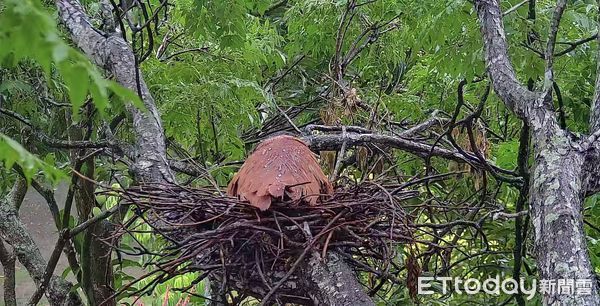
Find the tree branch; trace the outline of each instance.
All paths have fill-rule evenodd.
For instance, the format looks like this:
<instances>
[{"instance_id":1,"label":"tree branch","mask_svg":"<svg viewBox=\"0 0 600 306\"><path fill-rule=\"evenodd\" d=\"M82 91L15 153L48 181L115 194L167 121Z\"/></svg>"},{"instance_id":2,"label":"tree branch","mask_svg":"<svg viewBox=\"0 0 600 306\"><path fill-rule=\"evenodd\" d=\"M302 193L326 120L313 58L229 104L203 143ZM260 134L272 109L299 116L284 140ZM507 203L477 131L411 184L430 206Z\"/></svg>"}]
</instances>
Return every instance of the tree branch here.
<instances>
[{"instance_id":1,"label":"tree branch","mask_svg":"<svg viewBox=\"0 0 600 306\"><path fill-rule=\"evenodd\" d=\"M0 263L2 266L4 274L3 278L5 279L3 281L4 285L3 287L4 291L4 302L6 306L16 306L16 293L15 289L16 284L15 255L5 247L4 243L0 238Z\"/></svg>"},{"instance_id":2,"label":"tree branch","mask_svg":"<svg viewBox=\"0 0 600 306\"><path fill-rule=\"evenodd\" d=\"M129 109L133 115L133 126L136 133L137 157L133 168L137 181L152 182L174 182L174 178L167 164L165 140L161 120L153 98L141 75L136 63L136 59L130 46L122 37L115 35L107 35L93 28L83 8L77 0L55 0L60 18L71 34L71 38L79 48L99 66L109 71L119 84L138 93L147 111L142 111L129 105Z\"/></svg>"},{"instance_id":3,"label":"tree branch","mask_svg":"<svg viewBox=\"0 0 600 306\"><path fill-rule=\"evenodd\" d=\"M559 119L559 123L562 130L567 128L566 120L566 116L564 108L564 103L562 95L560 88L556 82L553 82L553 88L556 95L557 100L558 104Z\"/></svg>"},{"instance_id":4,"label":"tree branch","mask_svg":"<svg viewBox=\"0 0 600 306\"><path fill-rule=\"evenodd\" d=\"M137 154L135 156L135 165L132 170L138 183L174 183L175 179L169 168L166 152L165 139L160 117L150 92L144 81L138 68L136 59L130 47L122 37L107 35L93 28L79 2L75 0L55 0L61 19L71 34L74 43L86 53L98 66L102 67L111 73L119 84L138 93L148 111L146 112L130 107L130 110L133 114L133 128L136 133ZM337 295L350 297L360 295L362 288L348 285L349 286L326 288L334 290ZM330 265L326 269L322 269L321 279L328 277L333 280L341 274ZM345 265L339 269L351 277L352 271ZM308 287L316 292L325 292L317 287ZM329 294L323 298L335 296L334 294Z\"/></svg>"},{"instance_id":5,"label":"tree branch","mask_svg":"<svg viewBox=\"0 0 600 306\"><path fill-rule=\"evenodd\" d=\"M548 96L551 92L554 80L553 64L554 62L554 53L559 26L564 11L566 7L566 0L558 0L555 8L549 31L547 45L545 53L546 66L545 71L544 88L543 93Z\"/></svg>"},{"instance_id":6,"label":"tree branch","mask_svg":"<svg viewBox=\"0 0 600 306\"><path fill-rule=\"evenodd\" d=\"M20 189L27 189L22 187L22 184L16 184L10 194L15 196L8 196L6 199L0 200L0 234L4 240L12 246L16 256L26 269L36 284L40 286L42 283L46 264L37 246L27 231L26 227L19 218L15 207L19 206L15 202L22 199L21 195L26 192L23 190L15 190L15 188ZM68 300L70 305L82 305L80 298L76 293L70 291L72 284L58 277L52 277L46 295L51 305L61 305Z\"/></svg>"},{"instance_id":7,"label":"tree branch","mask_svg":"<svg viewBox=\"0 0 600 306\"><path fill-rule=\"evenodd\" d=\"M565 55L574 50L579 46L598 38L598 33L595 34L589 37L585 38L572 42L558 42L561 44L566 44L570 46L567 48L554 54L555 57L557 57Z\"/></svg>"},{"instance_id":8,"label":"tree branch","mask_svg":"<svg viewBox=\"0 0 600 306\"><path fill-rule=\"evenodd\" d=\"M527 89L518 81L513 67L508 56L508 46L506 40L506 36L502 21L502 15L499 7L498 0L477 0L475 4L481 28L485 49L485 55L488 71L495 91L512 111L521 118L529 120L530 114L530 110L536 98L535 94Z\"/></svg>"},{"instance_id":9,"label":"tree branch","mask_svg":"<svg viewBox=\"0 0 600 306\"><path fill-rule=\"evenodd\" d=\"M398 137L381 134L371 134L345 133L345 135L338 134L326 135L315 135L307 136L302 138L313 151L333 151L338 150L342 146L344 142L347 142L347 146L367 146L371 144L381 145L402 150L420 156L424 157L429 155L441 157L447 159L471 164L478 168L485 169L491 168L499 173L505 174L511 176L516 175L512 172L498 167L489 162L482 164L476 155L468 152L464 154L454 151ZM506 177L507 181L515 183L520 183L522 179L515 177L510 178Z\"/></svg>"},{"instance_id":10,"label":"tree branch","mask_svg":"<svg viewBox=\"0 0 600 306\"><path fill-rule=\"evenodd\" d=\"M120 205L116 205L111 208L100 213L77 226L72 229L63 229L60 233L54 249L52 253L49 261L44 271L43 279L41 284L30 298L29 305L37 305L37 304L47 289L48 284L55 269L62 251L71 238L82 232L90 226L109 217L117 211L120 207Z\"/></svg>"},{"instance_id":11,"label":"tree branch","mask_svg":"<svg viewBox=\"0 0 600 306\"><path fill-rule=\"evenodd\" d=\"M525 210L525 206L528 200L529 182L528 162L530 154L530 139L529 126L524 122L521 130L519 144L519 153L517 159L517 169L520 175L522 175L524 179L524 183L519 190L519 195L516 204L515 210L517 215L515 219L515 246L513 252L514 262L512 275L514 279L519 279L521 274L521 269L524 253L524 247L526 235L526 230L522 229L527 226L524 224L523 219L520 213ZM520 291L515 296L518 306L525 306L525 301Z\"/></svg>"},{"instance_id":12,"label":"tree branch","mask_svg":"<svg viewBox=\"0 0 600 306\"><path fill-rule=\"evenodd\" d=\"M502 15L503 17L515 11L525 4L529 2L531 0L524 0L510 8L504 12L503 13Z\"/></svg>"},{"instance_id":13,"label":"tree branch","mask_svg":"<svg viewBox=\"0 0 600 306\"><path fill-rule=\"evenodd\" d=\"M92 141L71 141L55 139L49 136L42 131L38 128L33 125L30 121L21 115L8 109L0 108L0 113L4 114L16 120L17 120L31 128L34 136L44 143L51 147L58 148L76 149L77 148L104 148L109 147L114 148L118 148L118 145L114 142L110 140L102 140L94 142Z\"/></svg>"},{"instance_id":14,"label":"tree branch","mask_svg":"<svg viewBox=\"0 0 600 306\"><path fill-rule=\"evenodd\" d=\"M398 136L403 137L409 137L414 136L424 131L428 130L432 127L437 125L441 125L445 124L448 120L437 116L439 112L436 109L431 115L431 117L425 121L410 128L404 131L399 133Z\"/></svg>"}]
</instances>

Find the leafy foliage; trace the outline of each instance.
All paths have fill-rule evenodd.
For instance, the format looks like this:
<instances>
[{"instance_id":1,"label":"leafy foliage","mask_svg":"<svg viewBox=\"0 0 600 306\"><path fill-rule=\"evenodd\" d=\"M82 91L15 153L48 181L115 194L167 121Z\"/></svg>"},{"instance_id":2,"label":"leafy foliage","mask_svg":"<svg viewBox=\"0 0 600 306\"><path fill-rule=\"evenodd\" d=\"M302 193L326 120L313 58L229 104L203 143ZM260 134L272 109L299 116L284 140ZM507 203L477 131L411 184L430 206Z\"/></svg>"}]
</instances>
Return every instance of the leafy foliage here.
<instances>
[{"instance_id":1,"label":"leafy foliage","mask_svg":"<svg viewBox=\"0 0 600 306\"><path fill-rule=\"evenodd\" d=\"M60 170L57 169L50 164L42 160L30 153L17 142L4 134L0 133L0 153L1 151L0 160L4 162L4 167L8 169L12 168L15 164L19 165L28 180L30 180L36 174L41 173L51 182L56 183L65 178L65 174Z\"/></svg>"},{"instance_id":2,"label":"leafy foliage","mask_svg":"<svg viewBox=\"0 0 600 306\"><path fill-rule=\"evenodd\" d=\"M193 185L213 183L224 187L258 138L272 132L271 122L287 111L297 126L322 122L327 109L332 104L340 123L397 132L428 119L434 112L447 119L454 114L458 102L457 85L465 79L463 106L457 113L457 122L468 117L477 108L489 83L485 76L482 41L472 0L390 0L364 1L351 13L347 7L357 1L309 0L171 0L167 12L149 10L158 17L148 18L154 45L146 40L140 44L157 54L138 64L157 104L168 144L169 159L191 162L210 173L215 182L178 173L178 180ZM107 137L107 125L127 149L135 140L123 101L139 104L138 96L104 77L94 65L69 43L67 36L57 28L54 9L36 0L6 0L0 3L0 106L25 116L36 129L58 139L71 139L89 126L89 141L100 141ZM409 203L407 210L418 215L417 223L441 223L461 220L481 209L515 212L520 191L490 175L485 177L468 166L438 158L427 158L385 148L377 153L349 149L348 160L355 161L344 173L355 183L382 178L399 181L412 177L451 172L456 176L419 187L424 196ZM427 233L448 249L460 249L444 257L420 256L424 276L435 275L442 266L457 263L443 275L481 278L513 275L516 221L485 220L481 228L486 236L468 227L456 227L446 232ZM530 18L527 5L518 0L501 1L503 11L513 10L503 18L512 59L519 79L539 88L545 63L538 53L543 49L555 1L536 0L536 19ZM569 130L586 134L596 75L596 42L582 44L556 58L556 84L562 96L554 96L556 110L562 107ZM0 113L0 159L4 164L1 175L10 179L11 167L19 164L29 179L41 174L53 184L66 177L62 170L78 150L51 147L39 141L30 146L20 136L24 124ZM510 113L492 91L481 112L479 139L490 145L485 157L507 171L516 170L522 122ZM589 0L570 1L560 26L557 53L568 49L574 42L598 32L596 2ZM93 169L93 179L104 185L127 187L132 181L127 155L109 150L99 153L85 169ZM120 250L135 253L140 244L150 251L163 249L165 242L152 236L150 226L131 209L122 216L139 230L120 241ZM436 283L436 295L420 297L421 304L501 304L513 297L506 295L444 296ZM597 196L586 199L587 237L594 267L600 266ZM146 255L113 261L115 287L123 286L133 279L132 270L139 272L156 258ZM193 284L196 274L189 274L157 286L151 299L158 301L168 293L171 305L188 296L172 289L193 285L198 294L205 290L203 283ZM378 303L412 304L407 288L393 288L378 298ZM528 281L537 277L531 252L531 230L525 234L523 265ZM116 198L97 195L89 218L116 205ZM341 87L354 89L362 105L346 105ZM426 131L427 136L442 140L446 126L435 125ZM343 59L344 79L335 80L336 56ZM95 1L82 1L97 18L100 5ZM455 139L462 145L469 142L465 130L458 130ZM124 36L128 39L140 34L125 22ZM134 21L145 20L142 11L135 7L132 11ZM466 208L458 212L434 210L451 205ZM433 247L415 247L419 254L433 253ZM408 257L409 248L400 250L399 264ZM150 283L150 279L131 287L131 292ZM82 234L75 239L77 251L82 249ZM146 1L151 8L158 8L163 1ZM359 47L360 51L351 59L343 57ZM390 30L375 33L374 28L386 25ZM72 216L71 227L81 222Z\"/></svg>"},{"instance_id":3,"label":"leafy foliage","mask_svg":"<svg viewBox=\"0 0 600 306\"><path fill-rule=\"evenodd\" d=\"M16 0L9 0L4 3L6 7L2 10L0 18L0 44L4 46L0 52L0 61L10 66L15 64L24 59L33 59L38 63L48 78L52 77L52 67L56 68L64 80L69 93L70 100L73 106L74 117L79 116L77 110L81 107L88 93L91 94L99 110L103 112L108 106L108 98L109 90L114 90L119 86L115 83L105 80L91 63L82 55L71 47L61 38L61 34L57 31L55 21L43 8L37 0L20 1Z\"/></svg>"}]
</instances>

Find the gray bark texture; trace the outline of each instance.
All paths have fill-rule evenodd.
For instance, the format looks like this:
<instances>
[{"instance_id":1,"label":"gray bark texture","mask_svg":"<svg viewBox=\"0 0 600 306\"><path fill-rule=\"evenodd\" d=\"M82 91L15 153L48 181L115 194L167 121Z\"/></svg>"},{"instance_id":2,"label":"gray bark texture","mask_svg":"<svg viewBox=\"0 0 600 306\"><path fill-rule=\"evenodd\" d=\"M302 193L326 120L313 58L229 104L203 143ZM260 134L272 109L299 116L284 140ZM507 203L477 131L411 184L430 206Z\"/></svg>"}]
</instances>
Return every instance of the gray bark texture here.
<instances>
[{"instance_id":1,"label":"gray bark texture","mask_svg":"<svg viewBox=\"0 0 600 306\"><path fill-rule=\"evenodd\" d=\"M16 272L15 268L16 259L13 253L6 248L3 241L0 240L0 263L2 266L4 274L3 276L4 302L5 306L16 306L16 291L15 293L16 285Z\"/></svg>"},{"instance_id":2,"label":"gray bark texture","mask_svg":"<svg viewBox=\"0 0 600 306\"><path fill-rule=\"evenodd\" d=\"M12 246L14 255L25 268L37 286L41 285L43 279L47 264L32 238L29 234L26 227L19 218L17 209L22 201L27 189L27 185L24 181L18 180L11 191L5 199L0 200L0 235L2 239ZM78 295L69 291L73 285L59 277L53 276L46 291L46 296L50 305L83 305Z\"/></svg>"},{"instance_id":3,"label":"gray bark texture","mask_svg":"<svg viewBox=\"0 0 600 306\"><path fill-rule=\"evenodd\" d=\"M2 266L4 274L4 302L6 306L16 306L16 259L15 254L6 247L0 238L0 262ZM27 182L22 177L17 177L15 182L11 191L7 196L8 205L12 205L18 213L21 204L27 190Z\"/></svg>"},{"instance_id":4,"label":"gray bark texture","mask_svg":"<svg viewBox=\"0 0 600 306\"><path fill-rule=\"evenodd\" d=\"M315 301L315 305L330 305L334 306L351 305L361 305L368 306L375 305L368 295L364 291L358 282L356 275L340 256L334 252L329 252L325 262L318 254L314 254L303 268L301 274L304 277L300 279L300 283L307 288L312 288L307 294Z\"/></svg>"},{"instance_id":5,"label":"gray bark texture","mask_svg":"<svg viewBox=\"0 0 600 306\"><path fill-rule=\"evenodd\" d=\"M104 69L121 85L138 93L148 112L129 107L133 117L133 127L136 133L136 148L134 156L135 163L133 171L138 183L174 183L174 177L170 170L166 154L165 139L160 117L153 98L142 77L141 73L135 64L135 57L129 44L119 36L106 34L92 27L83 8L77 0L55 0L59 14L62 22L70 33L73 41L95 64ZM303 279L316 299L315 303L319 305L374 305L360 285L351 269L338 258L335 257L323 263L311 262L304 268L310 273L302 273L298 276ZM337 285L342 282L342 286Z\"/></svg>"},{"instance_id":6,"label":"gray bark texture","mask_svg":"<svg viewBox=\"0 0 600 306\"><path fill-rule=\"evenodd\" d=\"M353 133L310 135L301 138L313 151L321 151L338 150L344 142L349 147L355 146L378 145L390 148L394 148L422 156L438 156L450 160L468 163L474 167L483 169L489 167L498 172L511 174L496 166L492 162L486 161L482 162L476 155L466 152L462 155L460 152L437 147L431 145L410 140L400 137L389 135L370 133Z\"/></svg>"},{"instance_id":7,"label":"gray bark texture","mask_svg":"<svg viewBox=\"0 0 600 306\"><path fill-rule=\"evenodd\" d=\"M589 161L597 161L598 150L595 135L578 139L568 132L560 128L552 109L551 96L551 85L553 80L552 61L555 39L562 13L566 5L566 1L558 1L549 31L548 46L546 52L546 69L543 92L532 92L525 88L518 80L508 56L508 49L498 0L480 0L475 2L485 47L485 57L489 76L497 94L516 115L526 121L531 128L534 159L531 174L529 195L531 218L535 232L535 251L540 280L589 280L593 283L591 295L561 294L558 291L544 294L543 299L544 305L599 305L600 301L594 270L590 262L583 225L582 207L585 196L596 191L600 175L600 168L591 165Z\"/></svg>"},{"instance_id":8,"label":"gray bark texture","mask_svg":"<svg viewBox=\"0 0 600 306\"><path fill-rule=\"evenodd\" d=\"M109 72L119 84L139 94L147 111L140 110L133 107L129 108L133 117L133 124L136 135L136 150L135 163L133 171L138 182L174 182L173 176L168 166L166 155L165 139L160 117L153 98L141 75L135 64L135 57L129 44L117 35L104 34L92 27L87 15L78 1L74 0L55 0L62 22L70 33L73 41L95 64Z\"/></svg>"}]
</instances>

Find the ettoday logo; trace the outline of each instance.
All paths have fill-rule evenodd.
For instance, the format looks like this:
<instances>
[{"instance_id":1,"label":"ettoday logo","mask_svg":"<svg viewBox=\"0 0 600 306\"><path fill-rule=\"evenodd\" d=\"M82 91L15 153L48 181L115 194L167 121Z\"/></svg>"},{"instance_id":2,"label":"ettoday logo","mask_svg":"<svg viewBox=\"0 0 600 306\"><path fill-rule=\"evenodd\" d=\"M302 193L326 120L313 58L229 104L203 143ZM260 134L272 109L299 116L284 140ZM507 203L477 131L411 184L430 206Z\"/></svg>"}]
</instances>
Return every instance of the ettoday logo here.
<instances>
[{"instance_id":1,"label":"ettoday logo","mask_svg":"<svg viewBox=\"0 0 600 306\"><path fill-rule=\"evenodd\" d=\"M498 275L493 278L489 278L482 281L474 278L463 279L459 278L443 277L418 277L418 294L429 295L436 293L435 291L431 290L433 282L440 282L442 286L442 294L447 294L449 290L453 290L457 294L472 294L484 293L492 295L509 294L516 294L520 292L524 295L527 300L531 300L535 295L538 290L542 294L579 295L591 295L593 283L591 279L543 279L539 281L540 284L538 288L538 281L533 279L528 287L523 278L518 281L512 278L508 278L501 281Z\"/></svg>"},{"instance_id":2,"label":"ettoday logo","mask_svg":"<svg viewBox=\"0 0 600 306\"><path fill-rule=\"evenodd\" d=\"M532 280L530 286L526 286L525 281L522 277L519 281L512 278L508 278L501 281L499 276L486 279L482 281L478 279L472 278L464 279L448 277L418 277L418 294L429 295L436 293L432 290L428 289L432 287L432 282L441 282L442 286L442 294L447 294L449 290L454 290L455 293L462 294L464 293L472 295L480 293L484 293L492 295L500 295L500 293L511 294L515 294L521 291L528 301L535 296L537 289L537 284L536 280Z\"/></svg>"}]
</instances>

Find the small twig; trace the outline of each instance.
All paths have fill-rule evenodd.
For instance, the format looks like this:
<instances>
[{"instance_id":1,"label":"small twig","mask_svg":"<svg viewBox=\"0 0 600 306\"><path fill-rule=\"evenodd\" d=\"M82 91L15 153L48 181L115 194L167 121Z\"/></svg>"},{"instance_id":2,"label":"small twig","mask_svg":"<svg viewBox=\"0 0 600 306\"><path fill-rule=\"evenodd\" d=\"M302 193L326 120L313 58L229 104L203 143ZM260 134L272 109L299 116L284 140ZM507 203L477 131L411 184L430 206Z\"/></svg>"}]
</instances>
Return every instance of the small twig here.
<instances>
[{"instance_id":1,"label":"small twig","mask_svg":"<svg viewBox=\"0 0 600 306\"><path fill-rule=\"evenodd\" d=\"M592 41L596 39L598 37L598 33L595 34L589 37L584 38L574 42L562 42L559 44L567 44L570 46L569 47L561 51L554 54L555 57L559 57L564 55L574 50L579 46Z\"/></svg>"},{"instance_id":2,"label":"small twig","mask_svg":"<svg viewBox=\"0 0 600 306\"><path fill-rule=\"evenodd\" d=\"M438 117L439 112L438 110L434 110L431 115L431 118L417 125L398 134L399 137L408 137L413 136L423 131L427 130L433 126L437 124L442 124L446 122L448 120L441 118Z\"/></svg>"},{"instance_id":3,"label":"small twig","mask_svg":"<svg viewBox=\"0 0 600 306\"><path fill-rule=\"evenodd\" d=\"M297 58L285 71L272 80L271 79L271 84L267 85L268 88L273 88L286 76L307 56L303 54Z\"/></svg>"},{"instance_id":4,"label":"small twig","mask_svg":"<svg viewBox=\"0 0 600 306\"><path fill-rule=\"evenodd\" d=\"M53 274L59 259L64 247L65 243L69 238L69 233L68 229L61 230L61 232L57 241L54 249L49 260L43 275L41 284L38 287L32 296L27 305L36 305L44 294L46 290L50 280Z\"/></svg>"},{"instance_id":5,"label":"small twig","mask_svg":"<svg viewBox=\"0 0 600 306\"><path fill-rule=\"evenodd\" d=\"M174 57L187 53L196 52L207 53L209 52L209 48L207 47L202 47L200 48L193 48L181 50L169 55L166 57L160 59L161 62L166 61Z\"/></svg>"},{"instance_id":6,"label":"small twig","mask_svg":"<svg viewBox=\"0 0 600 306\"><path fill-rule=\"evenodd\" d=\"M587 220L584 219L584 223L596 231L600 233L600 227L597 226L593 224Z\"/></svg>"},{"instance_id":7,"label":"small twig","mask_svg":"<svg viewBox=\"0 0 600 306\"><path fill-rule=\"evenodd\" d=\"M347 141L343 140L342 146L339 152L338 153L337 159L333 170L330 176L330 181L334 184L337 179L337 177L339 173L341 165L345 155L347 146ZM341 136L344 140L346 136L346 130L345 126L342 126L342 132Z\"/></svg>"},{"instance_id":8,"label":"small twig","mask_svg":"<svg viewBox=\"0 0 600 306\"><path fill-rule=\"evenodd\" d=\"M502 15L503 17L515 11L528 2L530 0L525 0L517 4L505 11L504 11Z\"/></svg>"},{"instance_id":9,"label":"small twig","mask_svg":"<svg viewBox=\"0 0 600 306\"><path fill-rule=\"evenodd\" d=\"M295 131L299 134L303 133L302 132L295 124L287 114L285 111L284 112L274 100L273 103L281 114L283 115L286 120L287 120L291 127L293 127Z\"/></svg>"},{"instance_id":10,"label":"small twig","mask_svg":"<svg viewBox=\"0 0 600 306\"><path fill-rule=\"evenodd\" d=\"M326 258L327 251L329 243L333 235L334 231L330 231L325 241L322 252L321 256L322 258Z\"/></svg>"}]
</instances>

